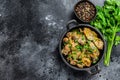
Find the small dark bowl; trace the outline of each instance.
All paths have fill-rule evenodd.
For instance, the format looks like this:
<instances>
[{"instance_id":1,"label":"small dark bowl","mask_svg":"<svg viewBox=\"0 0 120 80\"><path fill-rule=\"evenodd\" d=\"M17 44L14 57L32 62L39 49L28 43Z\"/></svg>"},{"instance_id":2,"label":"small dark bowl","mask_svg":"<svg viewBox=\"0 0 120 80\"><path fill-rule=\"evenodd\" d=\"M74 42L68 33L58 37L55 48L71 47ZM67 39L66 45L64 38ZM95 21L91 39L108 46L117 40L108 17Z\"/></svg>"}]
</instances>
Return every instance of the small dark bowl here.
<instances>
[{"instance_id":1,"label":"small dark bowl","mask_svg":"<svg viewBox=\"0 0 120 80\"><path fill-rule=\"evenodd\" d=\"M91 74L92 74L92 75L97 73L101 70L100 69L98 65L99 63L102 59L106 50L106 46L105 41L100 31L96 29L97 28L90 26L92 25L84 24L79 24L75 21L77 20L72 20L68 22L67 27L67 31L64 32L60 39L59 46L59 52L63 61L70 67L75 70L80 71L86 71ZM69 31L74 30L72 29L84 28L85 27L89 28L97 33L99 38L101 38L104 44L103 50L101 51L100 52L99 60L98 60L96 64L91 65L90 67L84 68L79 68L70 64L66 59L66 58L61 52L63 43L63 39ZM70 27L71 24L75 24L73 27L73 25ZM95 69L95 70L93 73L92 70Z\"/></svg>"},{"instance_id":2,"label":"small dark bowl","mask_svg":"<svg viewBox=\"0 0 120 80\"><path fill-rule=\"evenodd\" d=\"M82 0L78 2L77 2L74 7L74 12L77 18L81 21L85 23L88 23L94 20L96 16L97 12L97 10L94 4L91 2L87 0ZM93 17L91 17L93 18L88 21L81 19L75 10L78 5L82 3L86 3L84 2L88 2L91 6L92 4L95 9L95 12Z\"/></svg>"}]
</instances>

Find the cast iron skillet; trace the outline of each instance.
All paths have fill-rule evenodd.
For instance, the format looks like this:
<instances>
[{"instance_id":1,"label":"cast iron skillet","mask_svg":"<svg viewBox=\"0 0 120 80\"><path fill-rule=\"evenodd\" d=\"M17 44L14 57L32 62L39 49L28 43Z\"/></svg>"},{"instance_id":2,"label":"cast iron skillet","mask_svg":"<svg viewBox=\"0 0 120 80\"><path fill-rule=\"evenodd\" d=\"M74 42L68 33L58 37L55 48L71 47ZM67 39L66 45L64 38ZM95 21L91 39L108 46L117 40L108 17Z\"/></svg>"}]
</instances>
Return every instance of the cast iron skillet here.
<instances>
[{"instance_id":1,"label":"cast iron skillet","mask_svg":"<svg viewBox=\"0 0 120 80\"><path fill-rule=\"evenodd\" d=\"M101 71L100 70L100 69L98 65L99 63L102 59L106 50L106 44L104 39L103 38L102 34L99 32L101 31L99 31L95 28L90 25L86 24L78 24L76 20L72 20L70 21L69 21L66 27L67 27L67 31L63 33L62 37L60 38L59 47L59 52L63 61L71 68L78 71L86 71L92 75L96 74ZM70 63L69 65L69 61L68 63L65 57L61 52L63 43L63 38L65 37L66 33L67 33L72 30L78 28L84 28L85 27L89 28L97 33L99 38L101 38L104 43L104 45L103 49L100 53L99 59L97 63L93 65L91 65L91 66L87 68L83 68L81 69L71 65Z\"/></svg>"}]
</instances>

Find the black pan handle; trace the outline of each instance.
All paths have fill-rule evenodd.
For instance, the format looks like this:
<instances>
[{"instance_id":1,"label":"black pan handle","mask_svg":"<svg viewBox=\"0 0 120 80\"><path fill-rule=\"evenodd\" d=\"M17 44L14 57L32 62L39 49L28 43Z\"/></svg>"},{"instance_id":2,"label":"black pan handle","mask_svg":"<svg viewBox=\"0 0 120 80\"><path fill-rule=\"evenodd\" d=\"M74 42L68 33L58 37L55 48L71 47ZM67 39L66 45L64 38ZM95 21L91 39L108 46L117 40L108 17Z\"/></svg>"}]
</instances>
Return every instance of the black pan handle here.
<instances>
[{"instance_id":1,"label":"black pan handle","mask_svg":"<svg viewBox=\"0 0 120 80\"><path fill-rule=\"evenodd\" d=\"M75 20L74 19L69 21L68 22L66 26L68 30L72 28L74 26L78 25L79 23Z\"/></svg>"},{"instance_id":2,"label":"black pan handle","mask_svg":"<svg viewBox=\"0 0 120 80\"><path fill-rule=\"evenodd\" d=\"M101 70L99 66L100 65L96 65L93 69L89 69L87 72L91 75L94 75L100 72Z\"/></svg>"}]
</instances>

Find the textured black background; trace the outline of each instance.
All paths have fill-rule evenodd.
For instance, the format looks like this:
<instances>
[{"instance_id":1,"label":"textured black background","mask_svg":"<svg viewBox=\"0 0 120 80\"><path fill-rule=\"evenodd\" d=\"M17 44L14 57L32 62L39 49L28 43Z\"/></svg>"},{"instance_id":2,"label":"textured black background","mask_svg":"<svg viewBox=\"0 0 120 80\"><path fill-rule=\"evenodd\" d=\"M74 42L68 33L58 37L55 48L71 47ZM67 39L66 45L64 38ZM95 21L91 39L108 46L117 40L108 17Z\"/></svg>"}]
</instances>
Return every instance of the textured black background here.
<instances>
[{"instance_id":1,"label":"textured black background","mask_svg":"<svg viewBox=\"0 0 120 80\"><path fill-rule=\"evenodd\" d=\"M80 0L0 0L0 80L120 80L120 50L120 46L115 47L113 50L111 59L111 63L109 67L104 67L102 62L101 64L100 62L100 66L102 70L98 75L93 76L88 79L88 74L84 72L81 72L75 71L66 66L61 59L61 58L58 52L58 45L60 36L66 29L66 23L70 20L75 18L75 16L73 12L73 7L75 3ZM104 0L90 0L96 5L103 5Z\"/></svg>"}]
</instances>

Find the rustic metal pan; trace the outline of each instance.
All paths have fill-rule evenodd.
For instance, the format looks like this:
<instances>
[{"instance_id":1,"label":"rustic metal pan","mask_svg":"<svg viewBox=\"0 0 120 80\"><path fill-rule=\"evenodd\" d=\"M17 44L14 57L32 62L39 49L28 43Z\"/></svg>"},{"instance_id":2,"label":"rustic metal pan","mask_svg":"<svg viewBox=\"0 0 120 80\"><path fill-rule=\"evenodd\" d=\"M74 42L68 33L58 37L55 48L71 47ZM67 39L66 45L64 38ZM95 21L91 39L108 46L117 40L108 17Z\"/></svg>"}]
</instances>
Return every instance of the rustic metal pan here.
<instances>
[{"instance_id":1,"label":"rustic metal pan","mask_svg":"<svg viewBox=\"0 0 120 80\"><path fill-rule=\"evenodd\" d=\"M67 31L65 31L60 39L59 46L59 52L63 61L71 68L75 70L82 71L86 71L91 74L92 74L92 75L97 73L100 72L99 64L103 57L106 50L106 45L105 40L104 40L102 35L101 32L94 27L90 26L92 25L84 24L78 24L76 20L72 20L70 21L69 21L66 27L67 27ZM63 38L65 37L66 33L67 33L72 30L78 28L84 28L82 27L87 27L91 29L97 33L100 39L101 38L102 39L104 43L104 47L102 51L100 53L99 59L97 63L93 65L92 65L88 68L82 68L82 69L71 65L70 63L69 65L69 61L68 63L65 57L61 52L62 47L63 43Z\"/></svg>"}]
</instances>

